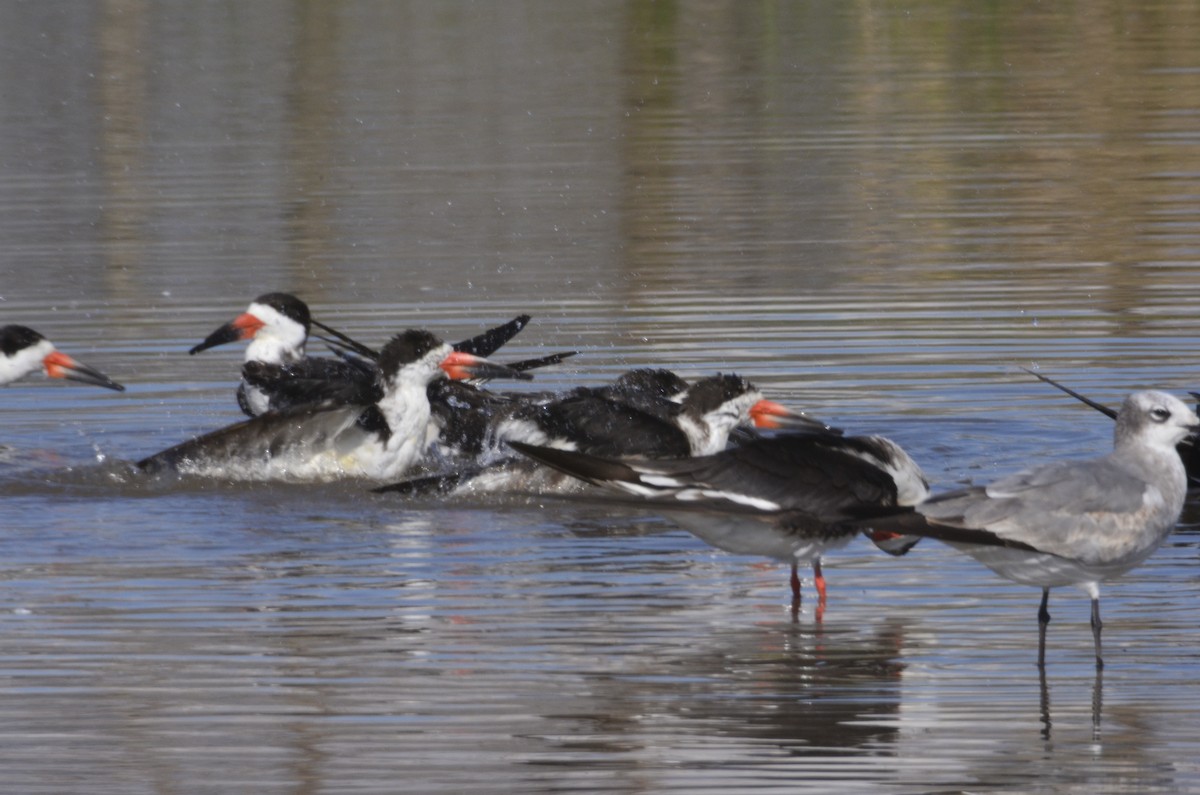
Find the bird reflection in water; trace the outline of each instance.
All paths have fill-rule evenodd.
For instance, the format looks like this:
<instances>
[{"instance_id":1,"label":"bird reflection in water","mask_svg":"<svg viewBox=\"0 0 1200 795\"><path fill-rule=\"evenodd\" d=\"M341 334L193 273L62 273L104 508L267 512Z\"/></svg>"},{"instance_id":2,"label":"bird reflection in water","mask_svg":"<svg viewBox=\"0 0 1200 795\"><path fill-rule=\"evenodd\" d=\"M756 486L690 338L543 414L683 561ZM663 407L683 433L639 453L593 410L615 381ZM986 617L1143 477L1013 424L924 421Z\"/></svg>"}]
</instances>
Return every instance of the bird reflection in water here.
<instances>
[{"instance_id":1,"label":"bird reflection in water","mask_svg":"<svg viewBox=\"0 0 1200 795\"><path fill-rule=\"evenodd\" d=\"M1043 740L1049 742L1052 738L1052 722L1050 690L1045 666L1039 666L1039 672L1041 733ZM1091 700L1092 741L1097 742L1101 740L1101 721L1103 702L1103 667L1096 667L1093 682Z\"/></svg>"}]
</instances>

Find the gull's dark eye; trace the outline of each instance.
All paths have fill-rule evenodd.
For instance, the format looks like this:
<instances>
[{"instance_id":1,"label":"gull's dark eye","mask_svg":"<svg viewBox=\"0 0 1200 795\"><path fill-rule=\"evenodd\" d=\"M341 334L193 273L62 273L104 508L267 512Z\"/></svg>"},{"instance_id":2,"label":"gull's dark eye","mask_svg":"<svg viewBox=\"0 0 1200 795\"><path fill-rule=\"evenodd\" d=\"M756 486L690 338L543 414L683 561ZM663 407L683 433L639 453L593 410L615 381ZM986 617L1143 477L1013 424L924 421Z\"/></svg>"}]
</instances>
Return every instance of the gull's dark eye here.
<instances>
[{"instance_id":1,"label":"gull's dark eye","mask_svg":"<svg viewBox=\"0 0 1200 795\"><path fill-rule=\"evenodd\" d=\"M1171 415L1169 411L1162 407L1156 407L1151 410L1150 415L1155 422L1161 423L1166 421Z\"/></svg>"}]
</instances>

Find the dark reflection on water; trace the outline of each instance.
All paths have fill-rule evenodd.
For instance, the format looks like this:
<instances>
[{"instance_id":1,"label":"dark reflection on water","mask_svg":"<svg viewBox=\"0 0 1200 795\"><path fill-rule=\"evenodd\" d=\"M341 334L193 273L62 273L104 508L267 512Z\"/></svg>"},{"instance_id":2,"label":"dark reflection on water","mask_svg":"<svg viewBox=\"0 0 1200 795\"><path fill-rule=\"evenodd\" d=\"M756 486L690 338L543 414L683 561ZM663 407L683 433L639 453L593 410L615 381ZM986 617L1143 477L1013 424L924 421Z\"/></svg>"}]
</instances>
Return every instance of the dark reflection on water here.
<instances>
[{"instance_id":1,"label":"dark reflection on water","mask_svg":"<svg viewBox=\"0 0 1200 795\"><path fill-rule=\"evenodd\" d=\"M1086 597L1056 592L1045 677L1035 669L1037 591L1012 585L933 543L898 561L856 544L829 559L830 609L819 623L808 604L792 622L783 567L712 551L652 511L534 497L450 505L371 496L357 482L308 487L155 481L130 476L127 462L240 417L232 398L239 349L184 352L266 289L297 291L321 318L373 344L412 324L456 340L527 310L536 320L505 352L515 359L568 348L583 352L529 388L603 382L630 365L671 365L688 377L737 370L778 400L855 431L886 433L910 451L940 488L986 480L1036 460L1105 450L1112 424L1017 370L1032 365L1111 405L1134 387L1196 388L1200 159L1200 14L1193 3L985 6L974 3L155 3L112 0L90 5L0 4L0 213L2 322L28 323L130 387L124 395L36 381L4 390L0 494L0 779L15 792L169 792L521 792L808 791L1169 792L1197 790L1197 515L1145 566L1105 589L1106 671L1093 669Z\"/></svg>"}]
</instances>

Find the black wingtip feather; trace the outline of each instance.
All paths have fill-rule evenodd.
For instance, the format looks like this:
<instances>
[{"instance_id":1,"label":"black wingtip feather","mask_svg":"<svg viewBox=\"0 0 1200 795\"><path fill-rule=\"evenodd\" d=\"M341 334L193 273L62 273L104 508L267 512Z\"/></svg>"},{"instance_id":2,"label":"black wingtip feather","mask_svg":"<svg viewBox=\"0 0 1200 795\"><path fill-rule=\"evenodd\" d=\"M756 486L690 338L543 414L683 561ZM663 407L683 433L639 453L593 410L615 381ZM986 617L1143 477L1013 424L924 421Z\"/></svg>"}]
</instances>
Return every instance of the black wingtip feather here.
<instances>
[{"instance_id":1,"label":"black wingtip feather","mask_svg":"<svg viewBox=\"0 0 1200 795\"><path fill-rule=\"evenodd\" d=\"M493 328L471 338L464 340L453 345L455 350L486 358L493 354L523 329L532 318L527 314L521 314L509 322Z\"/></svg>"},{"instance_id":2,"label":"black wingtip feather","mask_svg":"<svg viewBox=\"0 0 1200 795\"><path fill-rule=\"evenodd\" d=\"M990 531L944 524L932 521L917 510L884 516L854 520L850 523L863 529L869 535L873 533L889 533L901 536L917 536L931 538L941 541L974 544L984 546L1007 548L1033 552L1039 552L1037 548L1025 543L999 537Z\"/></svg>"},{"instance_id":3,"label":"black wingtip feather","mask_svg":"<svg viewBox=\"0 0 1200 795\"><path fill-rule=\"evenodd\" d=\"M514 370L522 372L529 370L558 364L565 360L578 354L578 351L567 351L563 352L559 352L536 358L509 363L505 365Z\"/></svg>"},{"instance_id":4,"label":"black wingtip feather","mask_svg":"<svg viewBox=\"0 0 1200 795\"><path fill-rule=\"evenodd\" d=\"M378 359L379 352L335 329L313 319L312 324L334 337L338 343L354 353L372 360ZM331 346L335 344L334 341L318 335L321 339Z\"/></svg>"},{"instance_id":5,"label":"black wingtip feather","mask_svg":"<svg viewBox=\"0 0 1200 795\"><path fill-rule=\"evenodd\" d=\"M1111 418L1116 419L1118 412L1071 389L1029 368L1021 367L1025 372L1058 389Z\"/></svg>"},{"instance_id":6,"label":"black wingtip feather","mask_svg":"<svg viewBox=\"0 0 1200 795\"><path fill-rule=\"evenodd\" d=\"M633 482L638 479L637 471L618 461L561 449L537 446L510 440L509 446L537 462L584 481L598 485L608 482L620 481Z\"/></svg>"}]
</instances>

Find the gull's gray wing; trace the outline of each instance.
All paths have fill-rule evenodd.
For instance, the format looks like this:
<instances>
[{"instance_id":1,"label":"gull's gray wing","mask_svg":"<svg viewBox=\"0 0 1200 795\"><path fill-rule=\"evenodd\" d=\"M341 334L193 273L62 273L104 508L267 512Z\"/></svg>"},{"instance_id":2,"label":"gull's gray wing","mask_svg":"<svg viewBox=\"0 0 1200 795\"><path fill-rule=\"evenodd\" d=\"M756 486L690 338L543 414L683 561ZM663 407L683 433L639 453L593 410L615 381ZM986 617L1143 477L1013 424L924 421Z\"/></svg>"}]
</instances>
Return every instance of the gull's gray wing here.
<instances>
[{"instance_id":1,"label":"gull's gray wing","mask_svg":"<svg viewBox=\"0 0 1200 795\"><path fill-rule=\"evenodd\" d=\"M1115 464L1109 457L1095 460L1054 463L1017 473L987 486L940 495L917 508L932 523L991 532L1002 540L1020 542L1044 552L1085 559L1093 556L1111 558L1127 546L1136 546L1146 529L1147 518L1161 498L1160 490Z\"/></svg>"},{"instance_id":2,"label":"gull's gray wing","mask_svg":"<svg viewBox=\"0 0 1200 795\"><path fill-rule=\"evenodd\" d=\"M1110 457L1091 460L1057 462L1026 470L1001 479L986 487L987 494L994 499L1017 499L1040 510L1055 510L1072 514L1099 512L1110 513L1126 513L1138 510L1142 505L1147 484L1128 470L1117 465Z\"/></svg>"}]
</instances>

